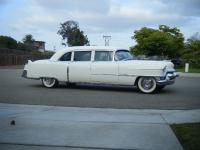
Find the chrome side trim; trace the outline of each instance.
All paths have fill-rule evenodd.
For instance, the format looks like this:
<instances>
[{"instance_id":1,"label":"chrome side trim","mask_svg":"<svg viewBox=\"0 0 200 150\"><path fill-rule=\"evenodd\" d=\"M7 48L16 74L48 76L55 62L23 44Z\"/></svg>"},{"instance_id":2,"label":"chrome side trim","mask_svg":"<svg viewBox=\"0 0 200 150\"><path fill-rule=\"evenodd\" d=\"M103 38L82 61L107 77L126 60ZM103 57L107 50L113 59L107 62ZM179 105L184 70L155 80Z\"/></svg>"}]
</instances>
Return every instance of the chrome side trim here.
<instances>
[{"instance_id":1,"label":"chrome side trim","mask_svg":"<svg viewBox=\"0 0 200 150\"><path fill-rule=\"evenodd\" d=\"M120 74L117 76L129 76L134 77L139 75L137 75L125 74Z\"/></svg>"},{"instance_id":2,"label":"chrome side trim","mask_svg":"<svg viewBox=\"0 0 200 150\"><path fill-rule=\"evenodd\" d=\"M107 75L118 76L116 74L90 74L93 75Z\"/></svg>"}]
</instances>

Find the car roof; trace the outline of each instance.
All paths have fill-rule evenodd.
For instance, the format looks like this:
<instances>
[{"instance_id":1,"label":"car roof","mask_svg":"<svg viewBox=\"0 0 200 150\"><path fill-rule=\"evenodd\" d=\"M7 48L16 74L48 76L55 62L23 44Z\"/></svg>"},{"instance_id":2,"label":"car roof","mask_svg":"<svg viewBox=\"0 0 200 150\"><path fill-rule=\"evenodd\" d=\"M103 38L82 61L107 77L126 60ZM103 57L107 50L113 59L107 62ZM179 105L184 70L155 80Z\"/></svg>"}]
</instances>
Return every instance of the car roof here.
<instances>
[{"instance_id":1,"label":"car roof","mask_svg":"<svg viewBox=\"0 0 200 150\"><path fill-rule=\"evenodd\" d=\"M72 47L69 47L64 50L60 50L55 53L50 59L50 60L55 61L56 61L64 54L70 51L85 51L89 50L90 51L99 50L110 51L114 51L118 50L117 48L108 46L76 46Z\"/></svg>"},{"instance_id":2,"label":"car roof","mask_svg":"<svg viewBox=\"0 0 200 150\"><path fill-rule=\"evenodd\" d=\"M100 49L105 50L115 50L116 48L115 47L105 46L76 46L72 47L68 47L66 50L80 51L81 50L85 51L86 50L102 50Z\"/></svg>"}]
</instances>

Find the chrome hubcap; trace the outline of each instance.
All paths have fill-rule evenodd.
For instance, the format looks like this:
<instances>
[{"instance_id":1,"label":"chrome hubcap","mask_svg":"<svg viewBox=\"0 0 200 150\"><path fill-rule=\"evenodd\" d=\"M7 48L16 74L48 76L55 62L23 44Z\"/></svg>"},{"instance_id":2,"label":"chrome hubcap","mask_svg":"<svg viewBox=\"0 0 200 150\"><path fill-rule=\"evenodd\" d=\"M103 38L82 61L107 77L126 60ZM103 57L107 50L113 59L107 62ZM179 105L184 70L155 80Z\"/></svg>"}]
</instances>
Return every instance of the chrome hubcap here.
<instances>
[{"instance_id":1,"label":"chrome hubcap","mask_svg":"<svg viewBox=\"0 0 200 150\"><path fill-rule=\"evenodd\" d=\"M148 90L152 88L154 84L153 79L151 78L144 78L141 83L142 87L146 90Z\"/></svg>"},{"instance_id":2,"label":"chrome hubcap","mask_svg":"<svg viewBox=\"0 0 200 150\"><path fill-rule=\"evenodd\" d=\"M54 83L54 79L52 78L45 78L43 79L46 84L49 85L53 84Z\"/></svg>"}]
</instances>

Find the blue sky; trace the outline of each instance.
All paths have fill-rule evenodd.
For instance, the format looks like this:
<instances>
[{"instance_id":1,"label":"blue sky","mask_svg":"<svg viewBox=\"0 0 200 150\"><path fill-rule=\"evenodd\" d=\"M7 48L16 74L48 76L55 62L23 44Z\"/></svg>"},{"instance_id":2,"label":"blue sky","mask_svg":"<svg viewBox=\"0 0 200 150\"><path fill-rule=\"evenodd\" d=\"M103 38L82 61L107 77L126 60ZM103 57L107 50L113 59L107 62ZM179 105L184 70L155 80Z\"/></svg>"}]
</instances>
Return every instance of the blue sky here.
<instances>
[{"instance_id":1,"label":"blue sky","mask_svg":"<svg viewBox=\"0 0 200 150\"><path fill-rule=\"evenodd\" d=\"M46 49L53 50L54 45L57 50L66 48L61 45L61 38L57 33L60 23L69 20L74 20L78 22L80 27L88 36L91 45L104 45L103 35L111 35L112 37L109 45L122 48L128 48L136 43L131 38L133 32L145 26L153 28L157 28L161 23L173 27L178 27L185 36L186 40L195 33L200 31L200 0L0 0L0 35L5 35L10 36L19 41L21 41L25 34L32 34L36 40L41 40L46 42Z\"/></svg>"}]
</instances>

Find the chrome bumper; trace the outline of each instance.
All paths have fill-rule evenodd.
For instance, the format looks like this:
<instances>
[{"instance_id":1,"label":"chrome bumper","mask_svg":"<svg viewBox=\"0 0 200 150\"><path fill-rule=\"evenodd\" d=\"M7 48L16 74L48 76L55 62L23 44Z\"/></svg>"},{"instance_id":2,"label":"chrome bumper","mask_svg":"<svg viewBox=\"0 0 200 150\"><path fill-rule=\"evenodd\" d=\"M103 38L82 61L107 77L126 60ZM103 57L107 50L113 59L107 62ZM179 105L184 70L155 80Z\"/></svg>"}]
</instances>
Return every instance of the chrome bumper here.
<instances>
[{"instance_id":1,"label":"chrome bumper","mask_svg":"<svg viewBox=\"0 0 200 150\"><path fill-rule=\"evenodd\" d=\"M27 78L27 70L23 70L22 75L21 76L25 78Z\"/></svg>"},{"instance_id":2,"label":"chrome bumper","mask_svg":"<svg viewBox=\"0 0 200 150\"><path fill-rule=\"evenodd\" d=\"M180 75L176 74L176 72L170 72L165 74L167 75L163 77L160 77L160 79L157 79L157 84L160 85L169 85L174 83L175 82L175 78L179 76Z\"/></svg>"},{"instance_id":3,"label":"chrome bumper","mask_svg":"<svg viewBox=\"0 0 200 150\"><path fill-rule=\"evenodd\" d=\"M27 70L23 70L21 77L28 79L40 80L40 78L36 78L28 77L27 74Z\"/></svg>"}]
</instances>

